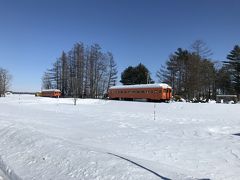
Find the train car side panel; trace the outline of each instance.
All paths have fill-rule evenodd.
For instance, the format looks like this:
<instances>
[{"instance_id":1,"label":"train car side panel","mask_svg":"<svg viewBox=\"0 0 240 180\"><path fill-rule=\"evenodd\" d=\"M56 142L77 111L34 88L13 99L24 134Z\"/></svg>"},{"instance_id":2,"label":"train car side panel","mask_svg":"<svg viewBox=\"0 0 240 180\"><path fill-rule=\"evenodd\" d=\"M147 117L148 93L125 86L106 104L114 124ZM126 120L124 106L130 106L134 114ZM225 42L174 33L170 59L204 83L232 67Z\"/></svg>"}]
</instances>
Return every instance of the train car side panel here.
<instances>
[{"instance_id":1,"label":"train car side panel","mask_svg":"<svg viewBox=\"0 0 240 180\"><path fill-rule=\"evenodd\" d=\"M171 92L171 87L167 85L162 86L157 84L156 85L152 84L150 85L141 85L123 86L111 88L109 90L109 98L112 99L145 99L155 101L168 101L170 100L172 95Z\"/></svg>"},{"instance_id":2,"label":"train car side panel","mask_svg":"<svg viewBox=\"0 0 240 180\"><path fill-rule=\"evenodd\" d=\"M61 95L61 91L57 89L50 89L46 90L42 90L41 95L43 97L60 97Z\"/></svg>"}]
</instances>

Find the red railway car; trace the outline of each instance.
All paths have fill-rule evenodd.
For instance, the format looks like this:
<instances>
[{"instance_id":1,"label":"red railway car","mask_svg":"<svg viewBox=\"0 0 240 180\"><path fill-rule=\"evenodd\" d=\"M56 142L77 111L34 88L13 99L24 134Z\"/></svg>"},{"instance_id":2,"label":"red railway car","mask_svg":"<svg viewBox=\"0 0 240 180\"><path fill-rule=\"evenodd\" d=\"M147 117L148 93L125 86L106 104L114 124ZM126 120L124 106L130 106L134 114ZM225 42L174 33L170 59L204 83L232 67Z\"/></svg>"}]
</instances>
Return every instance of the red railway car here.
<instances>
[{"instance_id":1,"label":"red railway car","mask_svg":"<svg viewBox=\"0 0 240 180\"><path fill-rule=\"evenodd\" d=\"M41 96L44 97L60 97L61 95L61 91L58 89L48 89L46 90L42 90L41 92Z\"/></svg>"},{"instance_id":2,"label":"red railway car","mask_svg":"<svg viewBox=\"0 0 240 180\"><path fill-rule=\"evenodd\" d=\"M132 85L114 86L109 89L108 94L109 98L112 99L119 100L124 99L122 100L127 100L144 99L148 101L168 101L171 99L172 95L172 88L168 85L164 83L161 83L157 84L148 84Z\"/></svg>"}]
</instances>

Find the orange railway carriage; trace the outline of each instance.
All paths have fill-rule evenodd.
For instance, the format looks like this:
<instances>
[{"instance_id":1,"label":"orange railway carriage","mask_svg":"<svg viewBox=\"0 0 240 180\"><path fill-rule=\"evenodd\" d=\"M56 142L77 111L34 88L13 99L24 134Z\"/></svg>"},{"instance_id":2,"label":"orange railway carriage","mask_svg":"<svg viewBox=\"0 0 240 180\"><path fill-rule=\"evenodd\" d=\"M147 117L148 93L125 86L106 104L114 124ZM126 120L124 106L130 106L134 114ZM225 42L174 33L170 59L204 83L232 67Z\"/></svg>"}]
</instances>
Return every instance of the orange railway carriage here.
<instances>
[{"instance_id":1,"label":"orange railway carriage","mask_svg":"<svg viewBox=\"0 0 240 180\"><path fill-rule=\"evenodd\" d=\"M42 90L41 95L43 97L60 97L61 95L61 91L58 89L49 89L45 90Z\"/></svg>"},{"instance_id":2,"label":"orange railway carriage","mask_svg":"<svg viewBox=\"0 0 240 180\"><path fill-rule=\"evenodd\" d=\"M171 99L172 95L172 88L168 85L164 83L160 83L158 84L148 84L132 85L114 86L109 89L108 94L109 98L118 100L117 99L121 100L121 99L125 100L144 99L145 99L148 101L168 101Z\"/></svg>"}]
</instances>

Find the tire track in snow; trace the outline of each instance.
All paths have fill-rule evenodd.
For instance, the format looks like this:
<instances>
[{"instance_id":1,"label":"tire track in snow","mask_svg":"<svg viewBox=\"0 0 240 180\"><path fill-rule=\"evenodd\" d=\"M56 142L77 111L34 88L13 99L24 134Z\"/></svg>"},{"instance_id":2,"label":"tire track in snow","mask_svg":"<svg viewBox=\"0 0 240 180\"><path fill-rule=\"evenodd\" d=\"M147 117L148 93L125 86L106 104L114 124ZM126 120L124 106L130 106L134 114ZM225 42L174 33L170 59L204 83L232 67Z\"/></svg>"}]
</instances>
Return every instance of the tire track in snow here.
<instances>
[{"instance_id":1,"label":"tire track in snow","mask_svg":"<svg viewBox=\"0 0 240 180\"><path fill-rule=\"evenodd\" d=\"M240 160L239 156L235 153L234 154L233 150L230 151L233 156L239 161Z\"/></svg>"},{"instance_id":2,"label":"tire track in snow","mask_svg":"<svg viewBox=\"0 0 240 180\"><path fill-rule=\"evenodd\" d=\"M4 174L0 168L0 180L8 180L8 179Z\"/></svg>"},{"instance_id":3,"label":"tire track in snow","mask_svg":"<svg viewBox=\"0 0 240 180\"><path fill-rule=\"evenodd\" d=\"M10 167L5 164L0 155L0 180L23 180L17 175L16 174Z\"/></svg>"}]
</instances>

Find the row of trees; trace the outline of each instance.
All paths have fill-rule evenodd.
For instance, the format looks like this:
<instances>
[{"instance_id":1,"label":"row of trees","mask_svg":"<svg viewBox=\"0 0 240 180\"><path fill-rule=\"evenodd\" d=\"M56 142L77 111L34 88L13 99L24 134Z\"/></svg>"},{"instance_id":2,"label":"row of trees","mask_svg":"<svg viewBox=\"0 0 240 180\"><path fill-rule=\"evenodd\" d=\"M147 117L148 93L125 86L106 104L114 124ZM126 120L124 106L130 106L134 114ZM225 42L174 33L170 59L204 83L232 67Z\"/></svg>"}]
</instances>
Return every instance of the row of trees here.
<instances>
[{"instance_id":1,"label":"row of trees","mask_svg":"<svg viewBox=\"0 0 240 180\"><path fill-rule=\"evenodd\" d=\"M204 42L198 40L193 44L189 50L184 49L180 48L175 52L171 54L165 65L161 67L157 74L159 81L169 83L173 88L173 95L179 95L189 100L194 99L200 100L203 99L215 99L216 94L240 94L240 50L239 46L235 46L234 48L227 57L228 60L223 62L222 66L219 68L216 66L220 63L216 61L215 62L210 59L211 53Z\"/></svg>"},{"instance_id":2,"label":"row of trees","mask_svg":"<svg viewBox=\"0 0 240 180\"><path fill-rule=\"evenodd\" d=\"M188 100L215 99L217 94L240 94L240 47L235 45L234 49L227 56L227 60L222 62L214 61L210 58L212 54L211 50L207 46L203 41L198 40L193 43L189 49L178 48L175 52L171 54L165 64L161 66L156 75L159 82L165 82L172 86L173 90L173 95L178 95ZM43 78L43 88L48 89L60 89L64 96L75 97L88 97L93 98L102 97L107 91L109 87L115 85L117 80L117 68L112 53L108 52L106 53L102 52L101 47L97 44L86 46L82 43L77 43L68 53L64 52L62 53L61 57L56 60L52 67L45 72ZM121 78L120 82L124 85L154 83L150 75L150 71L141 63L135 67L130 66L121 73Z\"/></svg>"},{"instance_id":3,"label":"row of trees","mask_svg":"<svg viewBox=\"0 0 240 180\"><path fill-rule=\"evenodd\" d=\"M44 74L42 80L44 89L60 89L64 97L86 97L93 98L102 97L106 93L108 88L116 83L117 77L117 67L113 57L112 53L108 52L106 53L102 52L101 47L97 44L86 46L81 42L75 44L73 48L67 53L63 51L61 57L56 60L52 68L48 69Z\"/></svg>"},{"instance_id":4,"label":"row of trees","mask_svg":"<svg viewBox=\"0 0 240 180\"><path fill-rule=\"evenodd\" d=\"M0 67L0 97L5 96L5 94L8 89L10 85L11 76L7 70Z\"/></svg>"}]
</instances>

